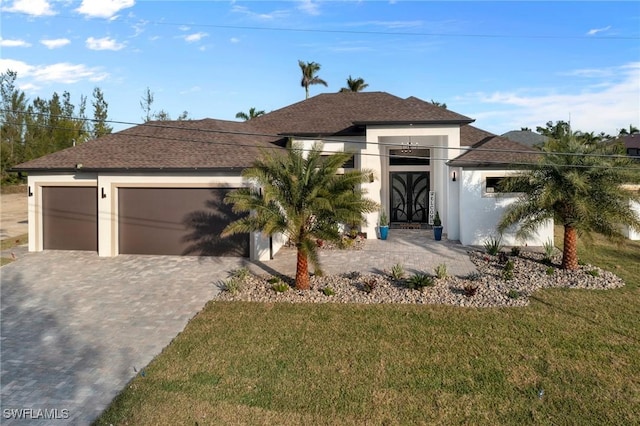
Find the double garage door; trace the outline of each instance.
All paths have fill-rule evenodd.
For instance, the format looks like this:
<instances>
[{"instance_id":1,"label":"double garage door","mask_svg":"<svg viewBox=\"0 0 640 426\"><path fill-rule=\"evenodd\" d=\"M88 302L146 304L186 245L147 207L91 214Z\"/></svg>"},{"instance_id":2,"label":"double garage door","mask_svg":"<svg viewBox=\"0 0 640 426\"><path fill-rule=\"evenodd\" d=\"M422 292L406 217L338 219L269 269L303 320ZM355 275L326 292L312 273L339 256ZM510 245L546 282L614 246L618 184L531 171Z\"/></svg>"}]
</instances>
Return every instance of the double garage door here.
<instances>
[{"instance_id":1,"label":"double garage door","mask_svg":"<svg viewBox=\"0 0 640 426\"><path fill-rule=\"evenodd\" d=\"M118 188L118 249L121 254L231 256L249 257L249 237L246 233L222 239L220 234L225 227L239 216L231 211L231 207L222 202L229 189L214 188ZM90 250L97 251L98 239L97 187L43 187L43 211L44 249Z\"/></svg>"}]
</instances>

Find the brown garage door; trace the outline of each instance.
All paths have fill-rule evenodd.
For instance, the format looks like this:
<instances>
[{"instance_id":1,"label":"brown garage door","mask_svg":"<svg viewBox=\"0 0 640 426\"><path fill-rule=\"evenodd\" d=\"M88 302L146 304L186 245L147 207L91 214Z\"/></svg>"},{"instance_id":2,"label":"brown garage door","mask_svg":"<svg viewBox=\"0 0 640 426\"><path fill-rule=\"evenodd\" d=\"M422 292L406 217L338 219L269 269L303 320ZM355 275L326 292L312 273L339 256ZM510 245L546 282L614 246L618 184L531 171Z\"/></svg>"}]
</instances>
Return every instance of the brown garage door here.
<instances>
[{"instance_id":1,"label":"brown garage door","mask_svg":"<svg viewBox=\"0 0 640 426\"><path fill-rule=\"evenodd\" d=\"M228 256L249 257L249 234L243 234L221 239L220 234L227 224L240 217L231 211L231 207L221 202L230 189L194 188L119 188L118 195L119 253L124 254L198 255L209 256Z\"/></svg>"},{"instance_id":2,"label":"brown garage door","mask_svg":"<svg viewBox=\"0 0 640 426\"><path fill-rule=\"evenodd\" d=\"M97 251L98 245L97 202L97 187L42 187L43 227L43 249L82 250Z\"/></svg>"}]
</instances>

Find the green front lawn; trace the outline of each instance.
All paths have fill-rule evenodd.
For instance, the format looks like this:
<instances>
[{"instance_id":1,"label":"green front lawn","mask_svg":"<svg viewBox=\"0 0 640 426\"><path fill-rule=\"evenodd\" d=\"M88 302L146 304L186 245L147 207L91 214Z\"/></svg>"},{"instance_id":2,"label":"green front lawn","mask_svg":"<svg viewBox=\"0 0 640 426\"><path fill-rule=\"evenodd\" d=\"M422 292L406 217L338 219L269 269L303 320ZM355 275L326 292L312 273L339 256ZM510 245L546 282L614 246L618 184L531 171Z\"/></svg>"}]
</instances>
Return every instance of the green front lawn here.
<instances>
[{"instance_id":1,"label":"green front lawn","mask_svg":"<svg viewBox=\"0 0 640 426\"><path fill-rule=\"evenodd\" d=\"M637 424L640 414L640 242L627 242L620 248L597 239L589 247L581 246L581 259L614 271L628 282L624 289L605 291L550 289L536 294L527 308L471 309L439 306L311 304L208 303L171 345L125 388L97 423L102 424L434 424Z\"/></svg>"}]
</instances>

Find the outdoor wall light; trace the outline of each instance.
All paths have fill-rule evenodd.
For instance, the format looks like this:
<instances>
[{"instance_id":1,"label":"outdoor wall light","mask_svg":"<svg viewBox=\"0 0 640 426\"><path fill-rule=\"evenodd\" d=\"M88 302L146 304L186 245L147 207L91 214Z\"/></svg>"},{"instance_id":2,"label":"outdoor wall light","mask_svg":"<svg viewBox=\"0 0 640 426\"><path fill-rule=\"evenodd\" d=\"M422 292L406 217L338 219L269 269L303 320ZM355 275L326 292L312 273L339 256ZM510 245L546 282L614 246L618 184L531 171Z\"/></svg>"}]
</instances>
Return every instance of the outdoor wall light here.
<instances>
[{"instance_id":1,"label":"outdoor wall light","mask_svg":"<svg viewBox=\"0 0 640 426\"><path fill-rule=\"evenodd\" d=\"M456 173L454 170L452 180L454 182L457 180Z\"/></svg>"},{"instance_id":2,"label":"outdoor wall light","mask_svg":"<svg viewBox=\"0 0 640 426\"><path fill-rule=\"evenodd\" d=\"M28 197L34 196L33 195L33 193L31 189L31 186L28 186Z\"/></svg>"},{"instance_id":3,"label":"outdoor wall light","mask_svg":"<svg viewBox=\"0 0 640 426\"><path fill-rule=\"evenodd\" d=\"M107 197L107 195L106 195L104 187L102 187L101 190L101 198L103 198L103 199Z\"/></svg>"}]
</instances>

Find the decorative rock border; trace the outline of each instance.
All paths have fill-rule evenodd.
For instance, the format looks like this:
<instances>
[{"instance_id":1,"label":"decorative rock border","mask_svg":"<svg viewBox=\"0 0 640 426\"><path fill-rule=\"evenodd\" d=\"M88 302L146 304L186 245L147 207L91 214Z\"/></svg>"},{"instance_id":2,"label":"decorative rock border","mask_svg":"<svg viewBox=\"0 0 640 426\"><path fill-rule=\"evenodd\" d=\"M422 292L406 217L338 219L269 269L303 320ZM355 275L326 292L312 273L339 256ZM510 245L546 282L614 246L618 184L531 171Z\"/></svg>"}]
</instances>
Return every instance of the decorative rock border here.
<instances>
[{"instance_id":1,"label":"decorative rock border","mask_svg":"<svg viewBox=\"0 0 640 426\"><path fill-rule=\"evenodd\" d=\"M537 290L550 287L593 289L612 289L624 286L624 282L612 273L590 265L583 265L576 271L559 270L560 259L556 256L551 262L544 262L542 253L523 252L517 256L491 256L478 251L470 251L469 255L479 272L466 277L434 278L434 285L420 290L409 289L406 285L406 280L396 281L390 275L350 273L335 276L311 277L311 290L299 291L292 288L283 292L275 292L273 284L267 281L270 277L246 276L235 292L221 291L218 300L241 301L309 303L355 303L370 304L393 303L436 304L472 307L525 306L529 304L529 296ZM508 261L513 262L513 273L511 279L506 279L505 266ZM292 286L294 281L288 277L281 277L283 281ZM330 288L332 295L325 295L324 288ZM433 271L424 271L432 275Z\"/></svg>"}]
</instances>

